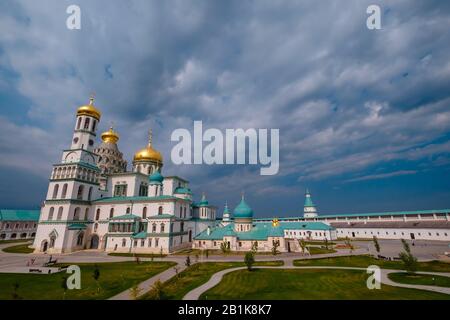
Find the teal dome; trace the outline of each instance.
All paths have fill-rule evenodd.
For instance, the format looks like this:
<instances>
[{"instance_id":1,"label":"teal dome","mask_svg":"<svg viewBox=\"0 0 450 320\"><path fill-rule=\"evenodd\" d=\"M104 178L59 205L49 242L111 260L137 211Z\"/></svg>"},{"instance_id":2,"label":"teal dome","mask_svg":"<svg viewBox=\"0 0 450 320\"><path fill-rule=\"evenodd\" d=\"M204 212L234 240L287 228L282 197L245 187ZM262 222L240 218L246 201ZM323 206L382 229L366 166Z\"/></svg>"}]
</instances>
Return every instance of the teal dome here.
<instances>
[{"instance_id":1,"label":"teal dome","mask_svg":"<svg viewBox=\"0 0 450 320\"><path fill-rule=\"evenodd\" d=\"M207 199L206 198L205 194L203 194L201 200L198 204L198 206L202 207L207 206L209 206L209 203Z\"/></svg>"},{"instance_id":2,"label":"teal dome","mask_svg":"<svg viewBox=\"0 0 450 320\"><path fill-rule=\"evenodd\" d=\"M155 183L163 183L161 182L165 179L164 178L159 171L157 171L155 172L149 176L149 181Z\"/></svg>"},{"instance_id":3,"label":"teal dome","mask_svg":"<svg viewBox=\"0 0 450 320\"><path fill-rule=\"evenodd\" d=\"M235 219L238 218L252 218L253 216L253 211L243 198L239 204L234 210L233 214Z\"/></svg>"}]
</instances>

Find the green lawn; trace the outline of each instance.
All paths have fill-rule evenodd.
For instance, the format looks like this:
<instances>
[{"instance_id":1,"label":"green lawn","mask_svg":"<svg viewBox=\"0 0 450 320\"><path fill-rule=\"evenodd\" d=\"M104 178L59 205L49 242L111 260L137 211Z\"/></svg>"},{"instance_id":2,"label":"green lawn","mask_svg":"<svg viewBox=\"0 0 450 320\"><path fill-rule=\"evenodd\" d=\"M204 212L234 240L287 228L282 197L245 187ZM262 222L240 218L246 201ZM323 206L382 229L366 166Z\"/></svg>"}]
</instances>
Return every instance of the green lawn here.
<instances>
[{"instance_id":1,"label":"green lawn","mask_svg":"<svg viewBox=\"0 0 450 320\"><path fill-rule=\"evenodd\" d=\"M427 285L445 287L450 287L450 277L421 274L410 274L403 272L397 273L392 273L388 275L389 279L396 282L406 284L423 285Z\"/></svg>"},{"instance_id":2,"label":"green lawn","mask_svg":"<svg viewBox=\"0 0 450 320\"><path fill-rule=\"evenodd\" d=\"M314 247L308 246L307 248L310 254L313 255L321 254L334 253L337 251L335 250L330 248L328 249L321 247Z\"/></svg>"},{"instance_id":3,"label":"green lawn","mask_svg":"<svg viewBox=\"0 0 450 320\"><path fill-rule=\"evenodd\" d=\"M0 240L0 245L3 244L13 243L24 242L32 242L33 239L15 239L11 240Z\"/></svg>"},{"instance_id":4,"label":"green lawn","mask_svg":"<svg viewBox=\"0 0 450 320\"><path fill-rule=\"evenodd\" d=\"M1 250L7 253L16 253L29 254L33 252L35 250L31 248L28 247L32 244L30 243L24 243L26 244L21 244L4 248Z\"/></svg>"},{"instance_id":5,"label":"green lawn","mask_svg":"<svg viewBox=\"0 0 450 320\"><path fill-rule=\"evenodd\" d=\"M307 245L316 245L325 246L325 241L315 241L311 240L309 241L305 241L303 242ZM329 246L337 244L334 242L329 241L328 244Z\"/></svg>"},{"instance_id":6,"label":"green lawn","mask_svg":"<svg viewBox=\"0 0 450 320\"><path fill-rule=\"evenodd\" d=\"M81 269L81 290L67 290L66 299L106 299L127 289L171 267L176 264L169 262L144 262L137 264L134 262L119 262L115 263L97 263L100 272L100 276L99 280L100 292L93 277L94 264L77 264ZM14 284L18 284L17 294L21 299L34 300L60 300L64 298L62 284L64 276L70 276L68 273L62 272L55 274L48 275L34 274L0 274L0 300L12 299Z\"/></svg>"},{"instance_id":7,"label":"green lawn","mask_svg":"<svg viewBox=\"0 0 450 320\"><path fill-rule=\"evenodd\" d=\"M148 254L136 253L138 254L132 253L108 253L109 256L115 256L130 257L149 258L162 258L168 256L164 254L162 254L162 255L158 253L159 254Z\"/></svg>"},{"instance_id":8,"label":"green lawn","mask_svg":"<svg viewBox=\"0 0 450 320\"><path fill-rule=\"evenodd\" d=\"M197 254L200 258L203 254L203 257L205 257L205 250L195 249L184 249L171 254L174 255L190 255L193 259ZM222 250L210 249L209 248L208 253L209 256L214 255L243 255L243 256L249 251L233 251L225 252L225 254ZM254 255L273 255L272 252L258 252Z\"/></svg>"},{"instance_id":9,"label":"green lawn","mask_svg":"<svg viewBox=\"0 0 450 320\"><path fill-rule=\"evenodd\" d=\"M379 260L367 255L362 255L358 256L354 256L338 257L315 259L303 260L294 260L294 266L337 266L356 267L360 267L365 268L371 265L377 265L382 268L387 269L395 269L402 270L404 269L402 261L391 261ZM441 272L450 272L450 263L448 263L437 261L432 261L428 262L418 262L418 271Z\"/></svg>"},{"instance_id":10,"label":"green lawn","mask_svg":"<svg viewBox=\"0 0 450 320\"><path fill-rule=\"evenodd\" d=\"M206 262L204 263L197 263L192 265L182 272L180 272L178 276L169 280L163 284L163 291L166 299L173 300L180 300L190 291L207 282L213 274L222 270L235 267L245 266L244 262ZM278 266L284 265L282 261L270 261L266 262L256 262L255 265ZM140 299L152 299L152 292L150 291L142 296Z\"/></svg>"},{"instance_id":11,"label":"green lawn","mask_svg":"<svg viewBox=\"0 0 450 320\"><path fill-rule=\"evenodd\" d=\"M287 269L283 270L269 269L255 269L254 271L240 270L226 274L219 284L202 295L199 299L227 299L234 300L238 299L261 300L324 300L329 299L350 300L421 299L450 299L450 295L441 294L427 291L394 287L382 284L380 290L369 290L366 285L367 275L365 271L349 270L299 270Z\"/></svg>"}]
</instances>

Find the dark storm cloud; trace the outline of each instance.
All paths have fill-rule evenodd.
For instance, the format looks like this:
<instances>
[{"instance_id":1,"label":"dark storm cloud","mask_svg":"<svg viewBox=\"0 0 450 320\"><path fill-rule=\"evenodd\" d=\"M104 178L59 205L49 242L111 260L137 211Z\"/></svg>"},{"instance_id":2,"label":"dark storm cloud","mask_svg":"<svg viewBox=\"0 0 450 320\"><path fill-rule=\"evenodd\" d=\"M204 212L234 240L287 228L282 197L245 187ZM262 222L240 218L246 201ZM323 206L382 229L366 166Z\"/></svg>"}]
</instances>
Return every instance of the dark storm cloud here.
<instances>
[{"instance_id":1,"label":"dark storm cloud","mask_svg":"<svg viewBox=\"0 0 450 320\"><path fill-rule=\"evenodd\" d=\"M444 164L449 152L447 135L450 130L450 62L448 57L450 41L450 4L439 1L382 1L382 30L371 31L366 28L366 8L372 1L79 1L82 12L82 31L70 31L65 28L66 8L72 1L10 1L3 3L0 17L0 69L15 75L0 80L0 93L13 92L20 99L30 101L27 111L18 119L2 111L4 126L0 127L3 138L0 152L1 166L25 170L46 177L51 163L57 162L60 150L66 146L70 138L75 107L86 102L89 93L95 90L99 107L103 112L102 129L113 121L121 134L120 147L129 160L134 152L146 143L146 132L149 126L154 128L156 146L165 154L165 172L180 174L191 180L195 191L210 190L212 199L223 201L228 197L236 198L242 189L262 207L271 207L268 196L281 194L301 197L301 189L307 184L341 177L346 184L401 176L398 172L418 172L436 167L435 156ZM278 177L260 177L256 168L246 166L220 167L196 166L176 167L170 163L170 132L179 127L192 128L192 120L203 120L205 127L230 128L280 128L281 172ZM23 160L23 148L15 148L19 144L34 151L34 166ZM397 161L412 163L418 168L391 168L390 164ZM13 111L14 105L2 103L2 108ZM386 168L383 172L373 171L376 166Z\"/></svg>"}]
</instances>

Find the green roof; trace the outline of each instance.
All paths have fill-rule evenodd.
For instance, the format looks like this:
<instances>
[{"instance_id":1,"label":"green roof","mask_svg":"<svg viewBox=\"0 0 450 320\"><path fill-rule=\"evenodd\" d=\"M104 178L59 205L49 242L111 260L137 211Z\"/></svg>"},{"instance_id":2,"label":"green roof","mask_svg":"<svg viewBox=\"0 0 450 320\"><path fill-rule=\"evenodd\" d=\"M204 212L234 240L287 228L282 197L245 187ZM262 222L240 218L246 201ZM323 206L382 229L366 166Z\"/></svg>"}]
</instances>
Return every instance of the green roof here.
<instances>
[{"instance_id":1,"label":"green roof","mask_svg":"<svg viewBox=\"0 0 450 320\"><path fill-rule=\"evenodd\" d=\"M312 200L311 195L309 192L309 190L306 190L305 199L304 207L313 207L315 206Z\"/></svg>"},{"instance_id":2,"label":"green roof","mask_svg":"<svg viewBox=\"0 0 450 320\"><path fill-rule=\"evenodd\" d=\"M175 194L192 194L191 190L188 188L181 187L177 187L174 191Z\"/></svg>"},{"instance_id":3,"label":"green roof","mask_svg":"<svg viewBox=\"0 0 450 320\"><path fill-rule=\"evenodd\" d=\"M143 239L147 238L147 233L146 231L142 231L142 232L132 235L132 238L137 239Z\"/></svg>"},{"instance_id":4,"label":"green roof","mask_svg":"<svg viewBox=\"0 0 450 320\"><path fill-rule=\"evenodd\" d=\"M0 221L36 221L36 223L39 219L40 214L40 210L14 210L0 209Z\"/></svg>"},{"instance_id":5,"label":"green roof","mask_svg":"<svg viewBox=\"0 0 450 320\"><path fill-rule=\"evenodd\" d=\"M242 197L241 201L235 209L234 208L233 214L235 219L238 218L249 218L253 217L253 211L250 207L245 201L243 197Z\"/></svg>"},{"instance_id":6,"label":"green roof","mask_svg":"<svg viewBox=\"0 0 450 320\"><path fill-rule=\"evenodd\" d=\"M142 218L136 215L130 214L124 214L126 215L117 216L110 219L111 220L138 220Z\"/></svg>"},{"instance_id":7,"label":"green roof","mask_svg":"<svg viewBox=\"0 0 450 320\"><path fill-rule=\"evenodd\" d=\"M234 229L234 223L231 223L225 226L220 226L210 229L210 234L208 235L206 230L205 230L195 237L195 240L222 240L224 236L235 236L239 240L267 240L268 237L284 237L284 230L334 230L334 228L322 222L290 222L292 223L285 222L281 222L278 226L274 227L271 223L255 223L250 231L242 232L236 232Z\"/></svg>"},{"instance_id":8,"label":"green roof","mask_svg":"<svg viewBox=\"0 0 450 320\"><path fill-rule=\"evenodd\" d=\"M152 197L144 196L124 197L112 197L102 198L94 201L92 201L96 203L111 202L117 202L124 201L122 202L139 201L149 201L170 200L179 200L179 198L172 196L166 195L162 195L160 196Z\"/></svg>"},{"instance_id":9,"label":"green roof","mask_svg":"<svg viewBox=\"0 0 450 320\"><path fill-rule=\"evenodd\" d=\"M69 230L83 230L87 228L88 227L84 224L80 223L73 223L75 224L70 224L68 227Z\"/></svg>"},{"instance_id":10,"label":"green roof","mask_svg":"<svg viewBox=\"0 0 450 320\"><path fill-rule=\"evenodd\" d=\"M147 217L147 219L162 219L173 218L177 218L174 215L170 214L158 214L160 215L155 215Z\"/></svg>"}]
</instances>

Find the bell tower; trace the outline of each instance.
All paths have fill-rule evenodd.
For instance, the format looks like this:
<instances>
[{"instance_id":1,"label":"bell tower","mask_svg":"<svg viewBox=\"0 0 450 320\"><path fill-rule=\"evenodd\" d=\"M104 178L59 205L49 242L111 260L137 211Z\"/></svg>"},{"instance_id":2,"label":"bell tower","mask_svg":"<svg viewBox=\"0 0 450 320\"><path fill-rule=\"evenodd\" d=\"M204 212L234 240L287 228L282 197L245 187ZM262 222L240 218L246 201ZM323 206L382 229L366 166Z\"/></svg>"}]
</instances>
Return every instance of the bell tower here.
<instances>
[{"instance_id":1,"label":"bell tower","mask_svg":"<svg viewBox=\"0 0 450 320\"><path fill-rule=\"evenodd\" d=\"M97 155L93 152L96 133L101 114L94 106L94 98L91 96L89 104L79 107L77 111L74 131L70 148L63 151L61 162L53 166L46 199L42 208L34 245L36 252L60 253L83 249L88 245L86 239L91 227L93 214L90 203L98 197L100 170L97 166Z\"/></svg>"},{"instance_id":2,"label":"bell tower","mask_svg":"<svg viewBox=\"0 0 450 320\"><path fill-rule=\"evenodd\" d=\"M306 189L305 197L304 210L304 218L313 218L318 216L317 209L312 200L311 195L308 189Z\"/></svg>"}]
</instances>

